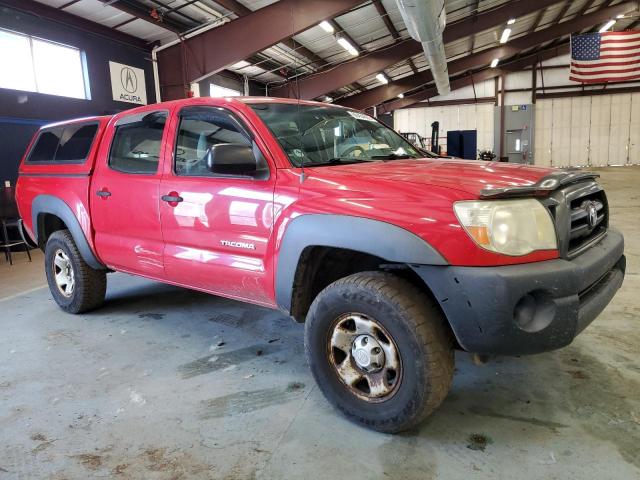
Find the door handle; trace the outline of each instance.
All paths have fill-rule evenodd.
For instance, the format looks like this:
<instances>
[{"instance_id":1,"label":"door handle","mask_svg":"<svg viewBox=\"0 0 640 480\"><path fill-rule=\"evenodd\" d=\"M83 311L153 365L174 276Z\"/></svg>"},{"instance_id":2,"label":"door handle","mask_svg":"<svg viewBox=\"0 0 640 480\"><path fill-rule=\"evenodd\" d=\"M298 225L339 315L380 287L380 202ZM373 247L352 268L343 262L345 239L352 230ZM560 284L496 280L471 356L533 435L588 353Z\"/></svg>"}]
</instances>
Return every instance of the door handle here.
<instances>
[{"instance_id":1,"label":"door handle","mask_svg":"<svg viewBox=\"0 0 640 480\"><path fill-rule=\"evenodd\" d=\"M105 198L111 196L111 192L107 191L106 187L101 190L97 191L96 194L97 196Z\"/></svg>"},{"instance_id":2,"label":"door handle","mask_svg":"<svg viewBox=\"0 0 640 480\"><path fill-rule=\"evenodd\" d=\"M172 206L174 206L178 203L183 201L183 197L179 196L177 192L170 192L170 193L161 197L162 200L168 203Z\"/></svg>"}]
</instances>

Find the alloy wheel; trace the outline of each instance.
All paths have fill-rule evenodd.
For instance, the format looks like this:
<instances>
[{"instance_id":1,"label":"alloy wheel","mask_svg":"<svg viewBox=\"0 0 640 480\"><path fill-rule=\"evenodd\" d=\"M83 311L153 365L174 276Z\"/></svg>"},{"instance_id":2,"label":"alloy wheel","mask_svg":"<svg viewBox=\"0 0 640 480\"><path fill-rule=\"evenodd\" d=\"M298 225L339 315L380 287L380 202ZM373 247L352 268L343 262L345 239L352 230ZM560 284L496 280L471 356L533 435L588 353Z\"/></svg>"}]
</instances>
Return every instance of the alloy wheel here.
<instances>
[{"instance_id":1,"label":"alloy wheel","mask_svg":"<svg viewBox=\"0 0 640 480\"><path fill-rule=\"evenodd\" d=\"M61 249L57 249L53 258L53 272L56 285L61 294L70 298L73 293L75 285L75 277L72 263L68 255Z\"/></svg>"},{"instance_id":2,"label":"alloy wheel","mask_svg":"<svg viewBox=\"0 0 640 480\"><path fill-rule=\"evenodd\" d=\"M348 313L337 318L329 332L327 343L329 361L341 382L353 393L360 398L369 402L379 402L389 399L397 390L402 377L402 368L400 356L396 344L385 328L373 318L359 313Z\"/></svg>"}]
</instances>

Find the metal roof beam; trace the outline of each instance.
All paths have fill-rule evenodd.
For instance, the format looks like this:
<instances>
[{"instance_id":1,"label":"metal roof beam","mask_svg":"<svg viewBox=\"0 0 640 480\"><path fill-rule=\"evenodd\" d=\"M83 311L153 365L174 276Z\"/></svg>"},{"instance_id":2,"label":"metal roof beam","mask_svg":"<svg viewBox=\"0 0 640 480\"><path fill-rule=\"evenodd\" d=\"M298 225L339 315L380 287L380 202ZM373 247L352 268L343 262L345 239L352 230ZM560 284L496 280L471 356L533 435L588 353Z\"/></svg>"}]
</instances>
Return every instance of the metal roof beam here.
<instances>
[{"instance_id":1,"label":"metal roof beam","mask_svg":"<svg viewBox=\"0 0 640 480\"><path fill-rule=\"evenodd\" d=\"M362 0L328 0L308 2L302 2L298 0L281 0L215 28L211 28L157 52L159 76L163 99L183 98L185 94L185 85L212 74L232 65L311 27L326 19L331 19L362 3Z\"/></svg>"},{"instance_id":2,"label":"metal roof beam","mask_svg":"<svg viewBox=\"0 0 640 480\"><path fill-rule=\"evenodd\" d=\"M479 13L480 0L476 0L475 3L473 10L473 15L474 21L478 21L477 20ZM475 44L476 34L474 33L470 35L469 50L470 53L473 53L474 48Z\"/></svg>"},{"instance_id":3,"label":"metal roof beam","mask_svg":"<svg viewBox=\"0 0 640 480\"><path fill-rule=\"evenodd\" d=\"M568 10L572 4L572 0L567 0L551 22L551 25L555 25L561 22L562 18L565 16ZM584 8L585 11L588 7L592 2L591 0L590 0L588 0L586 4L588 6Z\"/></svg>"},{"instance_id":4,"label":"metal roof beam","mask_svg":"<svg viewBox=\"0 0 640 480\"><path fill-rule=\"evenodd\" d=\"M241 3L236 0L214 0L217 4L239 16L243 16L252 13L252 10L245 6Z\"/></svg>"},{"instance_id":5,"label":"metal roof beam","mask_svg":"<svg viewBox=\"0 0 640 480\"><path fill-rule=\"evenodd\" d=\"M422 52L421 44L411 39L407 39L399 42L390 47L384 47L355 59L333 67L324 72L315 73L271 90L274 96L297 96L295 89L299 89L299 98L306 99L313 99L336 90L343 86L348 85L360 79L383 70L387 68ZM443 36L445 43L451 43L465 37L497 26L504 23L511 18L522 16L558 2L558 0L541 0L534 2L527 0L519 0L514 2L510 2L494 9L484 11L476 17L472 16L448 25L445 29Z\"/></svg>"},{"instance_id":6,"label":"metal roof beam","mask_svg":"<svg viewBox=\"0 0 640 480\"><path fill-rule=\"evenodd\" d=\"M378 13L385 24L386 28L394 39L400 38L400 34L395 27L393 23L389 17L388 13L385 8L381 1L382 0L371 0Z\"/></svg>"},{"instance_id":7,"label":"metal roof beam","mask_svg":"<svg viewBox=\"0 0 640 480\"><path fill-rule=\"evenodd\" d=\"M178 10L181 9L170 9L169 6L157 0L148 0L161 10L157 13L163 14L163 18L167 18L170 13L173 13L182 17L191 22L194 27L200 24L200 22L194 18ZM129 0L137 7L147 8L146 4L142 4L136 0ZM122 0L119 1L122 2Z\"/></svg>"},{"instance_id":8,"label":"metal roof beam","mask_svg":"<svg viewBox=\"0 0 640 480\"><path fill-rule=\"evenodd\" d=\"M4 6L19 11L62 24L96 35L115 41L145 50L150 50L149 43L141 39L105 26L96 22L91 21L62 10L31 0L0 0L0 6Z\"/></svg>"},{"instance_id":9,"label":"metal roof beam","mask_svg":"<svg viewBox=\"0 0 640 480\"><path fill-rule=\"evenodd\" d=\"M193 26L194 25L186 25L169 18L156 19L150 15L149 11L145 10L144 8L120 1L113 2L112 0L99 0L100 2L152 24L170 31L177 34Z\"/></svg>"},{"instance_id":10,"label":"metal roof beam","mask_svg":"<svg viewBox=\"0 0 640 480\"><path fill-rule=\"evenodd\" d=\"M539 31L516 38L503 45L478 52L449 62L448 68L451 75L487 65L495 58L502 59L510 57L522 51L542 44L549 41L597 24L605 20L638 8L638 2L634 1L628 1L569 20ZM359 109L363 109L380 104L410 90L431 82L433 78L429 70L421 73L390 82L388 85L380 86L362 93L345 98L338 102L343 105Z\"/></svg>"},{"instance_id":11,"label":"metal roof beam","mask_svg":"<svg viewBox=\"0 0 640 480\"><path fill-rule=\"evenodd\" d=\"M312 61L312 63L322 66L326 65L327 62L321 57L291 38L286 38L281 43L285 46ZM251 13L253 11L236 0L213 0L219 5L232 12L239 17L245 16Z\"/></svg>"},{"instance_id":12,"label":"metal roof beam","mask_svg":"<svg viewBox=\"0 0 640 480\"><path fill-rule=\"evenodd\" d=\"M518 71L542 61L556 57L565 54L569 51L569 43L559 46L545 49L507 63L498 68L485 68L485 69L470 75L465 75L451 81L452 91L458 89L480 82L492 79L511 72ZM383 104L378 107L378 113L386 113L397 109L411 106L421 101L427 100L438 95L437 89L433 86L411 95L408 95L403 98Z\"/></svg>"}]
</instances>

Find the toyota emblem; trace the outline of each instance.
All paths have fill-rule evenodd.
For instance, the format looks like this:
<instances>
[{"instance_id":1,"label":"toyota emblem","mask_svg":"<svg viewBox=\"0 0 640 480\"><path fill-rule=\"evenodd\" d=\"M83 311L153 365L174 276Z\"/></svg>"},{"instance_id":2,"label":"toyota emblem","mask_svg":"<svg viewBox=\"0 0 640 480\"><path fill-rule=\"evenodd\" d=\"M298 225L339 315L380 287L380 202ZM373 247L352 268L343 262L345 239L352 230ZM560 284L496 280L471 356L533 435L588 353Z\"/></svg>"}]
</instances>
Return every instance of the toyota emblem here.
<instances>
[{"instance_id":1,"label":"toyota emblem","mask_svg":"<svg viewBox=\"0 0 640 480\"><path fill-rule=\"evenodd\" d=\"M590 229L592 229L596 226L598 218L598 214L596 206L592 201L585 206L588 216L588 224Z\"/></svg>"}]
</instances>

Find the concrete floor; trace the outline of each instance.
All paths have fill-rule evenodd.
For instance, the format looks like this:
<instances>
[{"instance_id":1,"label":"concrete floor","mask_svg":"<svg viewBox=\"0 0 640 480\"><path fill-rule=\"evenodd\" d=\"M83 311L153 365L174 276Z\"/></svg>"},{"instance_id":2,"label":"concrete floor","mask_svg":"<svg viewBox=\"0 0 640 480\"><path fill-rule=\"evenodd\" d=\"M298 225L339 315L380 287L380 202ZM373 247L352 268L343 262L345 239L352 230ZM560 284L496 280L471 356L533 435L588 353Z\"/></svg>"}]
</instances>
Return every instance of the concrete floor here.
<instances>
[{"instance_id":1,"label":"concrete floor","mask_svg":"<svg viewBox=\"0 0 640 480\"><path fill-rule=\"evenodd\" d=\"M637 293L640 289L640 167L601 169L611 204L612 222L626 234L628 269L624 287L604 313L570 346L560 351L524 358L501 358L479 368L471 364L468 354L457 354L457 371L452 391L442 407L417 431L397 436L375 433L349 423L330 407L313 383L303 355L303 327L271 311L119 274L110 275L106 307L83 317L64 314L55 305L45 287L41 254L29 265L24 254L17 254L14 268L0 263L0 478L130 478L134 479L223 478L307 479L378 478L419 479L640 479L640 300Z\"/></svg>"}]
</instances>

